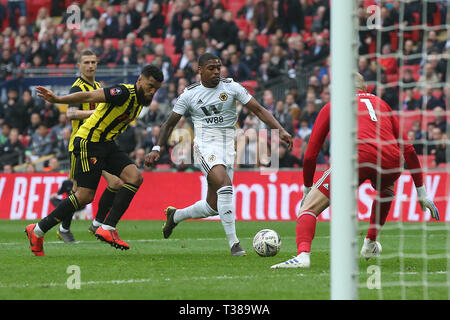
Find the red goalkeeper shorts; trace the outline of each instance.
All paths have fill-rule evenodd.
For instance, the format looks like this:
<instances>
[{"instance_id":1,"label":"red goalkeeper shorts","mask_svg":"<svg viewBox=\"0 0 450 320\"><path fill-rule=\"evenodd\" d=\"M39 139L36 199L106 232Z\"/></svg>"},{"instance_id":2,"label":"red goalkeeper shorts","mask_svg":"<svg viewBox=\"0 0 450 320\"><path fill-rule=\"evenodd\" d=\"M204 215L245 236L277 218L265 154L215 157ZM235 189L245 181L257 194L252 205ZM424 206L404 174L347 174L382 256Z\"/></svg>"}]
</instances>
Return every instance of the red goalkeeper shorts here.
<instances>
[{"instance_id":1,"label":"red goalkeeper shorts","mask_svg":"<svg viewBox=\"0 0 450 320\"><path fill-rule=\"evenodd\" d=\"M359 178L358 185L360 185L367 180L370 180L372 187L376 190L380 191L387 187L392 186L399 177L401 173L398 168L394 169L383 169L381 172L374 168L366 166L358 168L358 176ZM327 197L330 198L330 191L331 167L325 171L320 179L315 183L315 187L320 191Z\"/></svg>"}]
</instances>

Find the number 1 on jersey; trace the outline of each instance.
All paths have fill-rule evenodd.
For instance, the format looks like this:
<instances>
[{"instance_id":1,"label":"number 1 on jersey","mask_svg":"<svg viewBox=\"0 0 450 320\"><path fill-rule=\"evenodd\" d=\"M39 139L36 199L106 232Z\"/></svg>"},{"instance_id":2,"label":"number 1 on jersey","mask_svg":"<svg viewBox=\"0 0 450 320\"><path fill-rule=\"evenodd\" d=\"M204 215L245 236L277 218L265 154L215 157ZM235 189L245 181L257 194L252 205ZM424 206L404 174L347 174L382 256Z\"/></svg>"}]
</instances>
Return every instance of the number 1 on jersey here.
<instances>
[{"instance_id":1,"label":"number 1 on jersey","mask_svg":"<svg viewBox=\"0 0 450 320\"><path fill-rule=\"evenodd\" d=\"M364 103L366 106L368 110L372 121L378 121L376 115L374 108L371 101L368 99L360 99L360 101Z\"/></svg>"}]
</instances>

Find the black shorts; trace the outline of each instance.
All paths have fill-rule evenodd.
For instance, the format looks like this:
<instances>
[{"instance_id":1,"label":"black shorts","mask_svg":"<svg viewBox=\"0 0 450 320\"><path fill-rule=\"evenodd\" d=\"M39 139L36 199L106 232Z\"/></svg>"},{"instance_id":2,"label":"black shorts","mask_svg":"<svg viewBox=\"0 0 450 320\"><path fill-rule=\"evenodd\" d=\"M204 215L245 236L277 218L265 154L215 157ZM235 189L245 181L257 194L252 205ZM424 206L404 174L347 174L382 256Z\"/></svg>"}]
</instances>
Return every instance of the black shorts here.
<instances>
[{"instance_id":1,"label":"black shorts","mask_svg":"<svg viewBox=\"0 0 450 320\"><path fill-rule=\"evenodd\" d=\"M113 141L101 142L90 142L77 136L74 140L74 146L73 153L75 157L74 176L78 186L96 190L101 177L103 169L104 170L119 177L125 167L134 163L125 152L121 150L117 144Z\"/></svg>"}]
</instances>

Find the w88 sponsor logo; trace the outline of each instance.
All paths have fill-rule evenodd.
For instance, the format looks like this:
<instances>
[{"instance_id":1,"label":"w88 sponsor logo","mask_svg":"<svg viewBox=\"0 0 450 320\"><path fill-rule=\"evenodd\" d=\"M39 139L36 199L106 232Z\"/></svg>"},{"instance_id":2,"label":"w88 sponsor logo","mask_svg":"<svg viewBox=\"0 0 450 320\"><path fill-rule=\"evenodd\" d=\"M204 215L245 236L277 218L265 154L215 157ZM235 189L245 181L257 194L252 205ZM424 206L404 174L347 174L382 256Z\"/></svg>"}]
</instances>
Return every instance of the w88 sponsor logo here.
<instances>
[{"instance_id":1,"label":"w88 sponsor logo","mask_svg":"<svg viewBox=\"0 0 450 320\"><path fill-rule=\"evenodd\" d=\"M222 116L216 116L214 117L206 118L205 120L207 124L214 124L223 123L223 121L224 121Z\"/></svg>"}]
</instances>

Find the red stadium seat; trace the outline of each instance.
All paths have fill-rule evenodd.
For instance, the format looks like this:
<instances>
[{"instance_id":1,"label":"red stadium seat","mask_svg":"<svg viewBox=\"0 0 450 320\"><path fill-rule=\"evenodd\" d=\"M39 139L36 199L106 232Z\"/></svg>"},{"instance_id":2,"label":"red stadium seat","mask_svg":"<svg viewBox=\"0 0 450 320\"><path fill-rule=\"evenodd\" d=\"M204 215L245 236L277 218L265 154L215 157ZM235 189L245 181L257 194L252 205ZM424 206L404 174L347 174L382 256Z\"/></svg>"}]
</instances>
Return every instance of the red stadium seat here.
<instances>
[{"instance_id":1,"label":"red stadium seat","mask_svg":"<svg viewBox=\"0 0 450 320\"><path fill-rule=\"evenodd\" d=\"M153 54L147 54L145 57L146 62L148 63L152 63L155 57L155 55Z\"/></svg>"},{"instance_id":2,"label":"red stadium seat","mask_svg":"<svg viewBox=\"0 0 450 320\"><path fill-rule=\"evenodd\" d=\"M177 54L173 53L174 54L169 54L170 60L171 58L172 64L173 66L177 66L179 61L180 61L181 57L181 54Z\"/></svg>"},{"instance_id":3,"label":"red stadium seat","mask_svg":"<svg viewBox=\"0 0 450 320\"><path fill-rule=\"evenodd\" d=\"M256 88L258 88L258 82L254 80L248 80L240 83L244 88L248 90L250 94L253 94Z\"/></svg>"},{"instance_id":4,"label":"red stadium seat","mask_svg":"<svg viewBox=\"0 0 450 320\"><path fill-rule=\"evenodd\" d=\"M256 36L256 40L260 46L261 45L265 50L269 45L269 39L268 35L262 34L264 35L258 35Z\"/></svg>"},{"instance_id":5,"label":"red stadium seat","mask_svg":"<svg viewBox=\"0 0 450 320\"><path fill-rule=\"evenodd\" d=\"M164 39L162 38L152 38L152 42L158 44L162 44L164 41Z\"/></svg>"}]
</instances>

